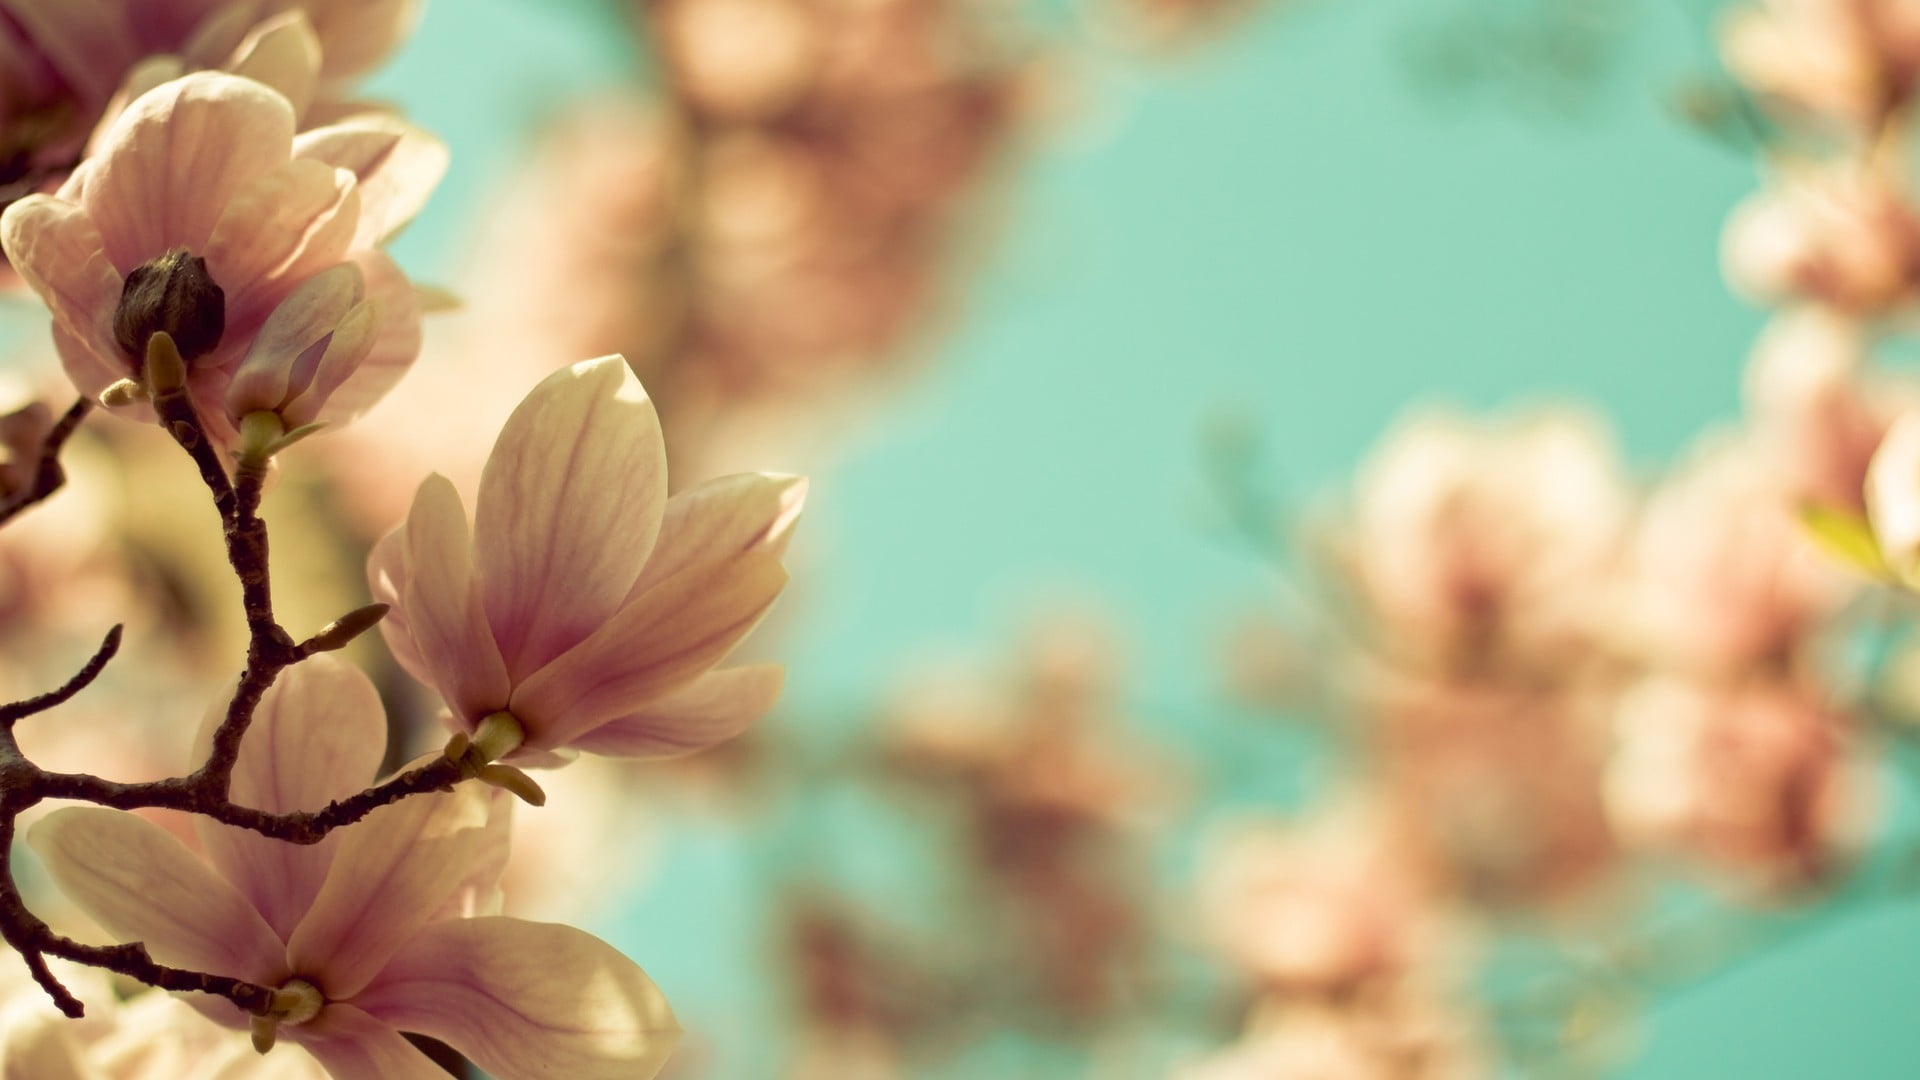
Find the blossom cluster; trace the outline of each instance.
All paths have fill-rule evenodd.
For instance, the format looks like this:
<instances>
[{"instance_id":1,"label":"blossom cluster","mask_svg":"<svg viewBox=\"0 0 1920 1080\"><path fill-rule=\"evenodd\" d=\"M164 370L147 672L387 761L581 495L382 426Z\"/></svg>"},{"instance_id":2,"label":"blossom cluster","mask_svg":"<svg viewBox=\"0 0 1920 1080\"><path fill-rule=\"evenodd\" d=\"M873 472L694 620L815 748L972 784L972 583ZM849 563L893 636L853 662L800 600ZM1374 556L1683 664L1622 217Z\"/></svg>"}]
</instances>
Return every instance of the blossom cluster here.
<instances>
[{"instance_id":1,"label":"blossom cluster","mask_svg":"<svg viewBox=\"0 0 1920 1080\"><path fill-rule=\"evenodd\" d=\"M244 671L212 701L187 774L137 785L48 770L23 754L12 724L80 693L120 647L119 630L68 687L6 708L4 835L21 812L50 797L97 804L57 809L24 830L27 842L86 924L127 947L81 944L28 913L10 873L0 885L0 931L62 1012L120 1010L113 995L73 994L47 964L59 957L178 992L215 1027L183 1019L171 1075L389 1077L443 1075L404 1033L439 1040L494 1076L651 1077L671 1053L679 1030L662 994L634 962L581 930L500 915L513 797L538 806L546 793L525 770L563 766L581 754L637 759L690 753L734 736L771 708L782 684L778 665L722 666L784 588L783 553L806 489L798 477L726 475L668 497L666 448L655 404L621 355L561 365L540 377L499 431L468 513L454 484L437 474L421 483L405 518L370 554L365 581L375 600L300 640L276 616L261 496L286 447L355 419L389 392L421 354L425 303L385 245L423 206L447 164L442 145L389 108L353 101L352 85L402 42L416 15L414 2L128 3L14 5L0 23L8 69L0 111L11 185L0 231L8 266L50 311L52 342L80 401L57 426L44 406L6 416L0 491L10 518L59 488L61 442L95 405L134 424L157 425L193 461L219 515L250 638ZM71 1036L41 1026L7 1028L8 1074L151 1076L155 1058L119 1037L164 1008L157 992ZM361 669L331 654L377 623L397 662L443 703L448 745L380 779L391 738L378 692ZM247 1029L261 1054L283 1041L303 1048L262 1059L240 1054L223 1029ZM189 811L193 826L175 830L133 811Z\"/></svg>"},{"instance_id":2,"label":"blossom cluster","mask_svg":"<svg viewBox=\"0 0 1920 1080\"><path fill-rule=\"evenodd\" d=\"M1742 422L1707 434L1650 487L1633 479L1604 424L1580 409L1541 407L1488 418L1432 409L1403 420L1361 469L1351 498L1305 537L1316 614L1277 639L1280 650L1315 650L1321 664L1278 661L1242 680L1291 710L1307 699L1334 705L1350 774L1343 788L1303 821L1258 824L1223 841L1204 879L1206 922L1257 1001L1241 1043L1194 1069L1195 1077L1283 1076L1312 1066L1336 1075L1482 1076L1492 1067L1473 1049L1505 1018L1477 1016L1463 979L1484 961L1487 940L1518 925L1573 935L1601 933L1644 905L1650 864L1704 871L1737 900L1769 906L1817 900L1853 867L1883 800L1868 749L1892 702L1883 647L1870 648L1865 672L1847 642L1887 640L1895 628L1862 619L1862 597L1920 585L1920 399L1910 381L1873 359L1907 331L1920 287L1920 204L1909 171L1907 118L1920 77L1916 8L1905 0L1769 0L1737 7L1721 25L1722 56L1752 108L1766 188L1733 211L1723 238L1724 274L1737 291L1776 310L1747 361ZM1560 1067L1592 1045L1590 1017L1620 1007L1614 986L1636 974L1602 965L1600 978L1560 977L1560 1018L1532 1048Z\"/></svg>"}]
</instances>

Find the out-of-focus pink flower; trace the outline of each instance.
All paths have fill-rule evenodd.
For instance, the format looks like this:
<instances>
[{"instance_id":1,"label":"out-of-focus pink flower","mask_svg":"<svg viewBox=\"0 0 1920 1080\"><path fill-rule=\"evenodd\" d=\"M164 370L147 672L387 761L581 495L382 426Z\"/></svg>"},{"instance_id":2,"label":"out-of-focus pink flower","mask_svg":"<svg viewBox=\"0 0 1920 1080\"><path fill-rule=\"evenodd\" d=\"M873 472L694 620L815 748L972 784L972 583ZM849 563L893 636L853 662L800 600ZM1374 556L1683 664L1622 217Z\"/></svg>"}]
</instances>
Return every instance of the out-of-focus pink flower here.
<instances>
[{"instance_id":1,"label":"out-of-focus pink flower","mask_svg":"<svg viewBox=\"0 0 1920 1080\"><path fill-rule=\"evenodd\" d=\"M1867 387L1867 331L1857 322L1819 308L1802 308L1776 316L1753 348L1746 374L1746 400L1760 454L1764 455L1786 496L1800 506L1819 507L1857 517L1864 513L1864 484L1869 461L1892 421L1891 410L1883 406L1889 387Z\"/></svg>"},{"instance_id":2,"label":"out-of-focus pink flower","mask_svg":"<svg viewBox=\"0 0 1920 1080\"><path fill-rule=\"evenodd\" d=\"M1350 549L1345 554L1363 603L1388 652L1422 663L1454 664L1487 654L1563 647L1592 633L1600 584L1611 567L1628 513L1627 493L1616 455L1606 431L1585 414L1568 410L1544 410L1486 423L1444 410L1418 414L1403 421L1365 464L1357 485Z\"/></svg>"},{"instance_id":3,"label":"out-of-focus pink flower","mask_svg":"<svg viewBox=\"0 0 1920 1080\"><path fill-rule=\"evenodd\" d=\"M1280 992L1339 995L1371 982L1402 979L1435 943L1440 923L1435 897L1421 877L1418 854L1409 849L1390 816L1377 806L1349 802L1320 810L1314 818L1296 825L1249 827L1225 838L1201 873L1202 905L1210 935L1231 961L1266 987Z\"/></svg>"},{"instance_id":4,"label":"out-of-focus pink flower","mask_svg":"<svg viewBox=\"0 0 1920 1080\"><path fill-rule=\"evenodd\" d=\"M1459 1007L1431 987L1402 986L1350 1004L1283 1005L1261 1011L1238 1043L1176 1073L1176 1080L1475 1080L1492 1074L1472 1026Z\"/></svg>"},{"instance_id":5,"label":"out-of-focus pink flower","mask_svg":"<svg viewBox=\"0 0 1920 1080\"><path fill-rule=\"evenodd\" d=\"M1795 513L1774 461L1746 437L1708 442L1651 497L1634 538L1622 595L1621 625L1628 651L1666 667L1699 672L1732 673L1757 666L1779 668L1790 664L1806 637L1835 612L1858 587L1855 577L1817 547Z\"/></svg>"},{"instance_id":6,"label":"out-of-focus pink flower","mask_svg":"<svg viewBox=\"0 0 1920 1080\"><path fill-rule=\"evenodd\" d=\"M560 1075L611 1080L654 1076L679 1034L665 1000L636 965L592 936L568 927L474 914L494 891L506 854L503 829L492 821L486 789L470 785L393 804L309 847L295 846L196 818L205 861L165 831L133 815L98 807L62 808L32 828L28 838L64 892L119 941L142 941L160 963L235 977L278 989L275 1018L281 1035L305 1048L339 1080L440 1077L441 1071L400 1035L401 1030L438 1037L502 1080ZM386 743L385 721L373 685L355 668L319 656L285 672L262 700L233 776L233 798L269 811L313 810L358 791L371 780ZM195 1002L217 1021L243 1027L250 1019L222 998Z\"/></svg>"},{"instance_id":7,"label":"out-of-focus pink flower","mask_svg":"<svg viewBox=\"0 0 1920 1080\"><path fill-rule=\"evenodd\" d=\"M76 163L91 131L97 140L103 122L146 91L192 70L224 69L268 83L292 99L298 114L321 124L367 108L343 100L352 83L389 55L417 20L420 0L87 0L83 2L14 2L0 19L0 205L61 180Z\"/></svg>"},{"instance_id":8,"label":"out-of-focus pink flower","mask_svg":"<svg viewBox=\"0 0 1920 1080\"><path fill-rule=\"evenodd\" d=\"M398 661L449 703L453 728L478 735L488 717L505 713L519 736L485 751L536 762L566 748L613 756L660 756L696 750L734 735L773 705L782 675L773 664L712 670L766 613L787 579L780 561L805 492L798 478L751 474L720 478L668 499L664 445L652 403L620 356L577 363L541 381L506 422L483 473L471 531L458 493L438 475L422 484L406 522L375 547L368 566L375 597L394 606L381 628Z\"/></svg>"},{"instance_id":9,"label":"out-of-focus pink flower","mask_svg":"<svg viewBox=\"0 0 1920 1080\"><path fill-rule=\"evenodd\" d=\"M308 93L336 96L353 81L368 74L396 50L417 22L422 0L227 0L216 4L195 0L207 14L174 49L148 51L153 60L169 60L182 66L165 77L170 79L191 70L225 67L235 73L255 77L255 70L284 70L287 63L307 64L300 54L315 53L319 64L303 81L313 84ZM297 38L273 39L295 25L307 27Z\"/></svg>"},{"instance_id":10,"label":"out-of-focus pink flower","mask_svg":"<svg viewBox=\"0 0 1920 1080\"><path fill-rule=\"evenodd\" d=\"M1870 777L1847 761L1840 722L1804 688L1778 680L1741 683L1711 683L1657 675L1636 688L1622 702L1618 718L1619 741L1606 783L1609 812L1632 844L1697 857L1771 887L1801 886L1829 878L1848 849L1862 838Z\"/></svg>"},{"instance_id":11,"label":"out-of-focus pink flower","mask_svg":"<svg viewBox=\"0 0 1920 1080\"><path fill-rule=\"evenodd\" d=\"M211 1022L186 1002L160 991L147 991L123 1002L102 981L97 998L85 997L87 1016L81 1025L53 1012L37 985L23 989L38 998L41 1009L21 1017L0 1014L0 1072L13 1080L216 1080L327 1080L327 1071L304 1050L293 1047L262 1057L243 1034Z\"/></svg>"},{"instance_id":12,"label":"out-of-focus pink flower","mask_svg":"<svg viewBox=\"0 0 1920 1080\"><path fill-rule=\"evenodd\" d=\"M759 119L782 112L809 88L818 68L828 14L805 0L660 0L650 5L649 20L662 36L662 50L678 92L697 110L735 119Z\"/></svg>"},{"instance_id":13,"label":"out-of-focus pink flower","mask_svg":"<svg viewBox=\"0 0 1920 1080\"><path fill-rule=\"evenodd\" d=\"M1620 864L1620 852L1597 791L1604 762L1609 680L1574 669L1555 671L1556 685L1533 685L1518 679L1507 682L1444 681L1379 673L1367 696L1368 752L1385 800L1405 832L1407 845L1426 865L1438 888L1479 906L1557 911L1574 909L1597 895Z\"/></svg>"},{"instance_id":14,"label":"out-of-focus pink flower","mask_svg":"<svg viewBox=\"0 0 1920 1080\"><path fill-rule=\"evenodd\" d=\"M1867 510L1874 536L1891 571L1912 583L1920 571L1920 410L1903 414L1893 425L1873 457L1868 472L1866 491Z\"/></svg>"},{"instance_id":15,"label":"out-of-focus pink flower","mask_svg":"<svg viewBox=\"0 0 1920 1080\"><path fill-rule=\"evenodd\" d=\"M1721 53L1728 67L1740 81L1776 103L1860 130L1870 130L1911 94L1920 71L1920 5L1908 0L1766 0L1733 9L1720 28Z\"/></svg>"},{"instance_id":16,"label":"out-of-focus pink flower","mask_svg":"<svg viewBox=\"0 0 1920 1080\"><path fill-rule=\"evenodd\" d=\"M1722 256L1725 275L1735 287L1761 301L1773 304L1795 299L1822 304L1858 317L1881 317L1913 302L1920 280L1920 224L1907 193L1879 168L1851 161L1834 164L1795 163L1778 171L1773 185L1743 202L1726 222Z\"/></svg>"},{"instance_id":17,"label":"out-of-focus pink flower","mask_svg":"<svg viewBox=\"0 0 1920 1080\"><path fill-rule=\"evenodd\" d=\"M0 239L13 263L52 309L55 342L68 374L85 394L96 395L120 378L140 376L144 358L116 336L115 317L129 278L149 273L173 252L204 260L204 273L224 297L224 317L189 358L189 390L203 419L224 439L235 435L224 401L229 384L251 350L294 344L259 337L283 302L303 303L300 286L332 267L355 265L379 328L354 371L338 383L314 416L332 421L355 416L383 394L411 364L420 347L419 304L398 266L375 246L406 220L438 177L438 163L410 155L390 156L403 135L380 122L361 122L295 135L292 110L285 98L257 82L225 74L199 73L169 83L139 98L115 124L103 147L53 196L32 196L9 207L0 222ZM304 352L269 358L293 374L308 364Z\"/></svg>"}]
</instances>

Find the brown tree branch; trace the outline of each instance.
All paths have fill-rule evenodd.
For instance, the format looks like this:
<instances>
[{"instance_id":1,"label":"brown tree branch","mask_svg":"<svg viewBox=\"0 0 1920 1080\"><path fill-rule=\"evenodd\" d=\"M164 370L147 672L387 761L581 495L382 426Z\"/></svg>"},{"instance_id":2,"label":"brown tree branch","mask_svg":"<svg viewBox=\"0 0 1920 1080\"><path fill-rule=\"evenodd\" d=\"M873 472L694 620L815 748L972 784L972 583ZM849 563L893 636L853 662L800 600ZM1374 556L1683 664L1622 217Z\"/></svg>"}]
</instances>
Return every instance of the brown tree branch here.
<instances>
[{"instance_id":1,"label":"brown tree branch","mask_svg":"<svg viewBox=\"0 0 1920 1080\"><path fill-rule=\"evenodd\" d=\"M59 462L59 456L65 444L95 405L91 399L81 396L63 413L43 438L32 482L11 497L0 502L0 524L7 522L29 507L48 498L62 487L65 481L65 473Z\"/></svg>"},{"instance_id":2,"label":"brown tree branch","mask_svg":"<svg viewBox=\"0 0 1920 1080\"><path fill-rule=\"evenodd\" d=\"M19 720L48 710L64 703L93 682L117 652L122 641L123 626L116 624L106 635L100 647L81 670L65 684L54 691L0 707L0 725L10 729Z\"/></svg>"},{"instance_id":3,"label":"brown tree branch","mask_svg":"<svg viewBox=\"0 0 1920 1080\"><path fill-rule=\"evenodd\" d=\"M272 607L267 529L258 512L266 472L264 464L241 464L232 476L182 388L155 397L154 406L166 428L195 463L219 513L228 561L241 585L249 637L246 665L202 767L189 775L142 783L120 783L89 774L55 773L42 769L22 755L12 729L18 720L60 705L94 682L120 647L122 628L115 626L86 665L57 690L0 707L0 936L20 954L34 978L67 1016L82 1016L85 1007L54 976L45 959L50 955L110 970L164 990L214 993L257 1015L265 1015L273 1001L273 989L229 977L168 967L154 962L142 943L91 947L55 933L26 907L12 872L11 849L19 813L47 799L70 799L122 810L165 808L185 811L291 843L312 845L336 829L358 822L377 809L414 795L447 790L463 779L463 763L442 755L316 811L276 814L235 804L229 796L232 772L258 705L281 671L314 653L344 643L335 626L299 644L277 621ZM36 489L59 487L58 449L91 405L84 399L69 410L44 443ZM385 611L370 606L343 619L358 629L370 627ZM43 494L7 508L0 519L41 498Z\"/></svg>"}]
</instances>

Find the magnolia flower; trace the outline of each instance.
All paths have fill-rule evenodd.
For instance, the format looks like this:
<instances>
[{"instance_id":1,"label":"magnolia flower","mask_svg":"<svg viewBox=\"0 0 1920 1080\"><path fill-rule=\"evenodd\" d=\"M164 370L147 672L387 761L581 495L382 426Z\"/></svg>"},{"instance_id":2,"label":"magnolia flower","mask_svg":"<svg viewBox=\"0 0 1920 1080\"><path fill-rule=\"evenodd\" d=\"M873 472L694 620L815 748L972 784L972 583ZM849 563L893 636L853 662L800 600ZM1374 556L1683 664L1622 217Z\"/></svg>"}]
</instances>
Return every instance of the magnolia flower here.
<instances>
[{"instance_id":1,"label":"magnolia flower","mask_svg":"<svg viewBox=\"0 0 1920 1080\"><path fill-rule=\"evenodd\" d=\"M1268 1001L1258 1008L1239 1042L1174 1073L1175 1080L1468 1080L1493 1075L1471 1017L1465 1013L1458 990L1421 984L1404 984L1356 1001L1277 1005Z\"/></svg>"},{"instance_id":2,"label":"magnolia flower","mask_svg":"<svg viewBox=\"0 0 1920 1080\"><path fill-rule=\"evenodd\" d=\"M326 1080L328 1074L311 1056L296 1048L262 1057L243 1034L210 1022L187 1003L162 992L146 991L123 1003L100 977L98 999L88 998L86 1023L78 1025L48 1008L44 991L34 985L24 988L42 1004L40 1011L17 1018L0 1018L0 1074L11 1080L194 1080Z\"/></svg>"},{"instance_id":3,"label":"magnolia flower","mask_svg":"<svg viewBox=\"0 0 1920 1080\"><path fill-rule=\"evenodd\" d=\"M1373 454L1358 478L1349 557L1357 586L1389 644L1416 657L1457 660L1489 649L1561 645L1589 634L1597 591L1615 555L1628 507L1621 466L1607 431L1584 412L1539 410L1489 422L1448 411L1428 411L1404 420Z\"/></svg>"},{"instance_id":4,"label":"magnolia flower","mask_svg":"<svg viewBox=\"0 0 1920 1080\"><path fill-rule=\"evenodd\" d=\"M143 93L190 70L219 68L265 81L288 96L309 122L325 122L364 108L343 101L353 82L391 54L417 19L419 0L86 0L82 2L12 2L0 8L0 166L0 187L20 194L61 179L73 167L91 131L97 144L102 124Z\"/></svg>"},{"instance_id":5,"label":"magnolia flower","mask_svg":"<svg viewBox=\"0 0 1920 1080\"><path fill-rule=\"evenodd\" d=\"M302 118L314 111L326 119L355 108L341 100L351 83L377 66L400 44L418 18L420 0L225 0L212 8L170 47L152 49L129 72L116 97L121 104L191 71L220 69L261 81L284 93ZM110 104L106 113L110 119L117 110Z\"/></svg>"},{"instance_id":6,"label":"magnolia flower","mask_svg":"<svg viewBox=\"0 0 1920 1080\"><path fill-rule=\"evenodd\" d=\"M1398 980L1435 941L1438 901L1416 868L1417 860L1392 820L1378 808L1348 800L1297 824L1250 823L1224 839L1202 869L1200 898L1209 934L1229 959L1267 987L1288 991L1338 994L1377 979Z\"/></svg>"},{"instance_id":7,"label":"magnolia flower","mask_svg":"<svg viewBox=\"0 0 1920 1080\"><path fill-rule=\"evenodd\" d=\"M1745 84L1782 104L1864 129L1884 118L1912 89L1920 68L1920 5L1908 0L1768 0L1736 9L1726 17L1720 29L1721 52L1730 71Z\"/></svg>"},{"instance_id":8,"label":"magnolia flower","mask_svg":"<svg viewBox=\"0 0 1920 1080\"><path fill-rule=\"evenodd\" d=\"M84 394L99 395L119 379L140 379L154 330L174 334L189 365L188 389L203 420L225 442L236 437L239 417L229 416L225 396L238 368L277 364L291 381L327 387L326 401L306 400L301 413L329 421L354 416L380 397L410 365L419 349L419 305L401 271L377 246L413 212L438 176L438 161L396 152L404 135L388 121L358 121L295 136L292 108L284 97L260 83L230 75L200 72L166 84L139 98L114 124L100 153L87 161L54 196L30 195L0 216L0 241L14 265L51 308L55 343L69 376ZM378 329L349 375L309 358L310 333L282 340L264 332L291 322L310 330L311 309L274 317L284 303L305 308L312 296L299 288L322 272L348 263L355 267Z\"/></svg>"},{"instance_id":9,"label":"magnolia flower","mask_svg":"<svg viewBox=\"0 0 1920 1080\"><path fill-rule=\"evenodd\" d=\"M664 998L640 969L605 943L570 927L472 913L489 908L506 858L504 824L485 788L467 785L453 791L404 799L310 846L292 845L196 817L204 858L160 828L134 815L97 807L63 808L30 829L28 840L62 890L118 941L142 941L159 963L249 980L278 990L269 1024L317 1058L337 1080L428 1080L445 1074L399 1034L404 1030L443 1040L500 1080L550 1077L621 1080L654 1076L679 1034ZM312 810L361 790L373 777L387 738L377 692L359 670L322 655L284 672L259 706L232 778L234 799L273 812ZM257 1041L273 1034L224 999L200 998L194 1004L229 1027L253 1024ZM223 710L215 709L201 735L204 742Z\"/></svg>"},{"instance_id":10,"label":"magnolia flower","mask_svg":"<svg viewBox=\"0 0 1920 1080\"><path fill-rule=\"evenodd\" d=\"M1885 389L1867 384L1867 334L1858 323L1821 308L1803 308L1775 316L1755 346L1746 371L1745 398L1769 471L1780 476L1785 495L1801 505L1821 508L1856 518L1864 512L1864 482L1868 463L1891 421L1890 410L1880 406Z\"/></svg>"},{"instance_id":11,"label":"magnolia flower","mask_svg":"<svg viewBox=\"0 0 1920 1080\"><path fill-rule=\"evenodd\" d=\"M472 529L458 493L438 474L422 483L406 521L375 548L368 565L374 597L393 606L381 628L398 661L448 702L453 729L471 735L485 760L511 755L520 762L555 764L554 752L571 748L611 756L655 756L693 751L732 736L773 705L783 673L773 664L711 670L764 615L787 580L780 561L805 490L799 478L752 474L722 477L667 500L665 451L653 405L621 357L612 356L573 365L542 380L508 419L483 470Z\"/></svg>"},{"instance_id":12,"label":"magnolia flower","mask_svg":"<svg viewBox=\"0 0 1920 1080\"><path fill-rule=\"evenodd\" d=\"M1743 202L1729 218L1724 232L1722 258L1725 274L1736 289L1769 304L1797 297L1859 316L1880 316L1912 302L1920 279L1920 220L1903 189L1878 169L1850 162L1838 165L1794 163L1780 170L1772 186Z\"/></svg>"},{"instance_id":13,"label":"magnolia flower","mask_svg":"<svg viewBox=\"0 0 1920 1080\"><path fill-rule=\"evenodd\" d=\"M1657 676L1644 682L1623 700L1618 719L1619 742L1604 785L1610 814L1624 835L1637 844L1694 855L1767 884L1793 887L1822 879L1834 872L1837 858L1860 839L1867 821L1869 777L1848 763L1841 722L1809 690L1785 683L1720 684Z\"/></svg>"},{"instance_id":14,"label":"magnolia flower","mask_svg":"<svg viewBox=\"0 0 1920 1080\"><path fill-rule=\"evenodd\" d=\"M1382 781L1382 798L1439 885L1485 907L1566 911L1603 891L1620 867L1620 855L1597 790L1603 763L1609 684L1603 671L1584 671L1570 661L1549 687L1520 681L1444 681L1379 672L1364 696L1373 768Z\"/></svg>"},{"instance_id":15,"label":"magnolia flower","mask_svg":"<svg viewBox=\"0 0 1920 1080\"><path fill-rule=\"evenodd\" d=\"M1620 599L1620 625L1630 651L1672 668L1723 674L1790 663L1808 636L1840 608L1857 587L1851 576L1816 546L1810 533L1797 517L1775 461L1749 438L1708 441L1650 497L1633 540Z\"/></svg>"},{"instance_id":16,"label":"magnolia flower","mask_svg":"<svg viewBox=\"0 0 1920 1080\"><path fill-rule=\"evenodd\" d=\"M1920 579L1920 410L1906 413L1893 424L1870 462L1866 483L1867 513L1876 542L1888 567L1910 584Z\"/></svg>"}]
</instances>

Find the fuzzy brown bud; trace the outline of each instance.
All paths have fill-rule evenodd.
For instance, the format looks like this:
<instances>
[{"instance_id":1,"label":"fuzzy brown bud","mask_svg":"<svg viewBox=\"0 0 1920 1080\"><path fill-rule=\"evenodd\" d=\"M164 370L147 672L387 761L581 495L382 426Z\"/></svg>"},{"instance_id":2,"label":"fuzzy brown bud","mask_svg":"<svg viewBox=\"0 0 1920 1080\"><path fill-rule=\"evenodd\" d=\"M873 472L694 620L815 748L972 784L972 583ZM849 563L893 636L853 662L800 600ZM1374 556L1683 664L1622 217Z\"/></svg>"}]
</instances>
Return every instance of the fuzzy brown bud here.
<instances>
[{"instance_id":1,"label":"fuzzy brown bud","mask_svg":"<svg viewBox=\"0 0 1920 1080\"><path fill-rule=\"evenodd\" d=\"M160 331L171 336L183 359L190 363L217 347L225 330L225 294L207 272L205 260L182 249L174 249L133 269L127 276L113 319L115 341L134 364L143 366L150 337Z\"/></svg>"}]
</instances>

